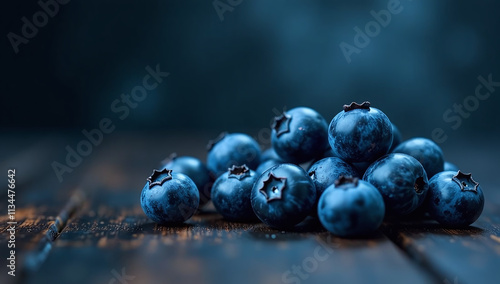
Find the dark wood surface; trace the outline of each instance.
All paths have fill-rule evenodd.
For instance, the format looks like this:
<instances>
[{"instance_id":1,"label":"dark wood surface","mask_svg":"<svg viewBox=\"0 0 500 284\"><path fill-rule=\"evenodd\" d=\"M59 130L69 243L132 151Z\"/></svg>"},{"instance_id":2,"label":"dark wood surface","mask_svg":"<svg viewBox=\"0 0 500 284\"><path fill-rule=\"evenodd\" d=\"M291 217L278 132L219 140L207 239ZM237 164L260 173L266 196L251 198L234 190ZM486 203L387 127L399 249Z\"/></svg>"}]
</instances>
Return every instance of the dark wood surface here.
<instances>
[{"instance_id":1,"label":"dark wood surface","mask_svg":"<svg viewBox=\"0 0 500 284\"><path fill-rule=\"evenodd\" d=\"M457 145L443 145L447 158L472 172L485 191L486 203L484 213L476 223L465 229L446 229L433 222L386 222L377 233L366 239L344 239L333 236L313 222L306 222L294 231L277 231L259 223L235 223L226 221L208 205L182 226L172 227L159 226L147 219L140 208L139 197L146 178L162 159L172 152L204 158L205 143L216 133L194 135L179 133L174 135L145 133L112 133L71 173L66 175L63 182L58 181L50 165L53 160L62 161L66 153L64 145L75 145L81 137L45 136L2 140L2 172L14 166L17 172L16 215L18 226L16 237L17 270L16 277L8 276L6 265L1 266L0 283L123 283L173 283L456 283L498 283L500 279L500 196L494 175L499 155L493 142L468 153L463 151L464 145L478 141L463 141ZM0 258L8 258L7 237L6 195L2 192L0 224ZM292 274L297 267L301 267L302 275ZM122 272L129 276L124 279L118 279Z\"/></svg>"}]
</instances>

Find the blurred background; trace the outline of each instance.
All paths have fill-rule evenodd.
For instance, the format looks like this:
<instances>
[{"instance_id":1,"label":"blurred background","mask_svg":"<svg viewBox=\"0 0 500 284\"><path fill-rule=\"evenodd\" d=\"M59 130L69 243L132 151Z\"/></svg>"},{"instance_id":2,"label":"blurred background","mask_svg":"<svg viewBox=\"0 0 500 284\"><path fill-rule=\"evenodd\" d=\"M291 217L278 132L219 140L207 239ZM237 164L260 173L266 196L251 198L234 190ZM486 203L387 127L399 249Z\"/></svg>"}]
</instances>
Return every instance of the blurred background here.
<instances>
[{"instance_id":1,"label":"blurred background","mask_svg":"<svg viewBox=\"0 0 500 284\"><path fill-rule=\"evenodd\" d=\"M492 73L492 81L500 81L498 28L500 24L499 3L495 1L466 2L421 0L333 1L262 0L130 1L70 1L66 4L58 4L57 11L46 19L38 13L44 9L37 1L11 1L3 4L2 19L3 39L1 89L2 97L1 130L39 130L61 132L97 128L102 118L110 118L118 130L161 130L192 131L201 130L250 132L255 135L260 128L267 127L277 111L298 106L308 106L320 112L328 122L342 109L342 105L354 101L370 100L373 106L382 109L399 128L405 137L416 136L431 137L434 128L441 128L449 138L445 143L469 135L497 134L499 130L497 105L500 100L494 91L487 100L468 99L470 109L457 127L457 114L449 112L448 121L443 120L443 114L475 93L479 76L486 78ZM149 66L154 69L158 64L161 72L168 72L169 76L126 112L121 98L122 94L129 95L136 86L140 86ZM37 21L40 26L34 36L19 43L19 37L23 37L23 16L31 23ZM393 5L389 20L381 10L388 11L388 6ZM340 46L349 46L348 57ZM366 35L358 35L358 28Z\"/></svg>"}]
</instances>

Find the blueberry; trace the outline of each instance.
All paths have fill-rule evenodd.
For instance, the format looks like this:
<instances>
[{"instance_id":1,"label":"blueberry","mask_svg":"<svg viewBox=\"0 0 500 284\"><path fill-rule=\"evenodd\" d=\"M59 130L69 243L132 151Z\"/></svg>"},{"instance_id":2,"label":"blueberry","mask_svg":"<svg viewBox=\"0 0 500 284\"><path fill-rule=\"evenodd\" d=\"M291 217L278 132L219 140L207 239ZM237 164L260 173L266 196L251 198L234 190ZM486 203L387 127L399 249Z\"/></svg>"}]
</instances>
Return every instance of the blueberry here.
<instances>
[{"instance_id":1,"label":"blueberry","mask_svg":"<svg viewBox=\"0 0 500 284\"><path fill-rule=\"evenodd\" d=\"M265 171L258 179L255 183L252 189L251 201L253 210L260 220L269 226L281 229L285 229L290 228L304 220L308 215L313 207L316 199L316 190L312 181L303 169L293 164L279 164Z\"/></svg>"},{"instance_id":2,"label":"blueberry","mask_svg":"<svg viewBox=\"0 0 500 284\"><path fill-rule=\"evenodd\" d=\"M193 157L187 156L182 156L178 157L174 152L170 157L164 160L164 164L163 168L170 169L174 172L181 173L186 175L192 179L198 189L200 197L200 207L206 203L210 200L210 191L213 183L213 179L207 167L198 159Z\"/></svg>"},{"instance_id":3,"label":"blueberry","mask_svg":"<svg viewBox=\"0 0 500 284\"><path fill-rule=\"evenodd\" d=\"M357 178L346 178L342 177L324 191L319 201L318 208L318 216L321 223L325 229L338 236L344 237L365 235L374 232L381 224L384 218L385 210L384 201L381 195L375 187L367 182L358 180Z\"/></svg>"},{"instance_id":4,"label":"blueberry","mask_svg":"<svg viewBox=\"0 0 500 284\"><path fill-rule=\"evenodd\" d=\"M197 209L199 205L199 192L194 182L187 176L183 174L174 172L169 169L163 169L160 171L154 170L152 174L147 180L146 184L142 190L141 195L141 206L145 214L156 223L163 224L182 223L191 217Z\"/></svg>"},{"instance_id":5,"label":"blueberry","mask_svg":"<svg viewBox=\"0 0 500 284\"><path fill-rule=\"evenodd\" d=\"M282 160L270 159L268 159L260 164L255 171L258 175L262 174L263 172L272 167L279 164L284 163Z\"/></svg>"},{"instance_id":6,"label":"blueberry","mask_svg":"<svg viewBox=\"0 0 500 284\"><path fill-rule=\"evenodd\" d=\"M392 123L393 141L391 146L389 152L392 152L400 143L401 145L402 140L402 136L398 128Z\"/></svg>"},{"instance_id":7,"label":"blueberry","mask_svg":"<svg viewBox=\"0 0 500 284\"><path fill-rule=\"evenodd\" d=\"M329 126L328 138L331 147L336 156L347 162L356 163L371 162L387 153L393 141L392 124L386 115L381 111L375 108L371 107L369 102L358 104L353 102L349 105L344 105L344 110L337 114L332 120Z\"/></svg>"},{"instance_id":8,"label":"blueberry","mask_svg":"<svg viewBox=\"0 0 500 284\"><path fill-rule=\"evenodd\" d=\"M440 147L435 143L433 141L426 138L422 138L418 137L403 142L392 151L395 153L403 153L412 156L418 160L423 166L426 172L428 177L431 178L435 174L444 170L444 160L443 153Z\"/></svg>"},{"instance_id":9,"label":"blueberry","mask_svg":"<svg viewBox=\"0 0 500 284\"><path fill-rule=\"evenodd\" d=\"M328 157L330 158L325 158L315 163L309 168L308 173L312 180L315 186L317 194L317 201L325 189L331 185L341 176L359 177L356 169L351 165L336 157Z\"/></svg>"},{"instance_id":10,"label":"blueberry","mask_svg":"<svg viewBox=\"0 0 500 284\"><path fill-rule=\"evenodd\" d=\"M413 157L405 154L397 153L391 153L379 159L369 166L364 175L363 180L367 181L377 188L382 195L384 199L386 210L386 215L390 216L407 215L419 207L423 202L429 188L427 176L425 171L421 164Z\"/></svg>"},{"instance_id":11,"label":"blueberry","mask_svg":"<svg viewBox=\"0 0 500 284\"><path fill-rule=\"evenodd\" d=\"M304 107L298 107L285 112L281 115L276 117L272 126L272 132L271 139L273 147L276 152L284 161L297 164L309 161L322 154L328 148L327 133L327 123L321 115L312 109Z\"/></svg>"},{"instance_id":12,"label":"blueberry","mask_svg":"<svg viewBox=\"0 0 500 284\"><path fill-rule=\"evenodd\" d=\"M245 165L241 166L234 166L225 173L220 176L215 182L211 191L212 201L217 211L229 221L249 221L257 219L253 211L251 204L251 194L253 185L258 177L255 172L251 170Z\"/></svg>"},{"instance_id":13,"label":"blueberry","mask_svg":"<svg viewBox=\"0 0 500 284\"><path fill-rule=\"evenodd\" d=\"M431 217L441 224L449 226L468 226L477 220L481 214L484 206L484 199L483 192L478 183L473 180L471 174L466 174L459 171L445 171L437 174L429 180L429 192L426 201L426 207Z\"/></svg>"},{"instance_id":14,"label":"blueberry","mask_svg":"<svg viewBox=\"0 0 500 284\"><path fill-rule=\"evenodd\" d=\"M226 134L228 133L223 133L214 140L209 142L208 148L207 167L211 171L218 177L234 165L239 166L246 164L250 169L255 170L260 163L260 156L261 154L259 145L255 140L246 134L238 133Z\"/></svg>"},{"instance_id":15,"label":"blueberry","mask_svg":"<svg viewBox=\"0 0 500 284\"><path fill-rule=\"evenodd\" d=\"M444 166L444 170L442 171L452 171L457 172L459 170L458 166L457 166L454 164L450 162L445 161Z\"/></svg>"}]
</instances>

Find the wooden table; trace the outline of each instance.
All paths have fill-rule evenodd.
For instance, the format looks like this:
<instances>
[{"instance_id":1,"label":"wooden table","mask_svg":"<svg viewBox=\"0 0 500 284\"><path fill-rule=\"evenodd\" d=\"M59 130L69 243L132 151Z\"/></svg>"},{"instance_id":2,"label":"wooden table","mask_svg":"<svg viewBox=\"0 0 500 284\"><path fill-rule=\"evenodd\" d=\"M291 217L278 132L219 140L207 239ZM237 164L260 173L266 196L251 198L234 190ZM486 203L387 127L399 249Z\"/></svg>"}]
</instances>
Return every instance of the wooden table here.
<instances>
[{"instance_id":1,"label":"wooden table","mask_svg":"<svg viewBox=\"0 0 500 284\"><path fill-rule=\"evenodd\" d=\"M295 231L287 232L271 229L260 223L228 223L209 206L181 226L175 227L158 226L146 218L139 204L140 192L153 168L159 166L159 161L172 152L205 158L205 144L217 133L202 133L194 135L186 133L164 134L160 131L153 133L121 133L117 131L104 137L103 141L69 173L63 175L63 181L59 182L51 166L52 161L64 162L67 144L74 148L84 136L80 134L72 135L2 133L1 167L5 185L1 194L0 245L0 283L268 283L500 283L500 194L496 180L500 155L494 142L484 144L484 140L469 140L451 145L443 145L447 158L473 173L484 189L486 202L483 214L477 222L465 229L446 229L432 222L407 222L396 224L384 223L377 234L369 238L359 239L342 239L329 234L313 223L303 225ZM7 266L9 231L7 208L7 172L9 168L16 168L16 277L9 276ZM482 145L465 152L465 145Z\"/></svg>"}]
</instances>

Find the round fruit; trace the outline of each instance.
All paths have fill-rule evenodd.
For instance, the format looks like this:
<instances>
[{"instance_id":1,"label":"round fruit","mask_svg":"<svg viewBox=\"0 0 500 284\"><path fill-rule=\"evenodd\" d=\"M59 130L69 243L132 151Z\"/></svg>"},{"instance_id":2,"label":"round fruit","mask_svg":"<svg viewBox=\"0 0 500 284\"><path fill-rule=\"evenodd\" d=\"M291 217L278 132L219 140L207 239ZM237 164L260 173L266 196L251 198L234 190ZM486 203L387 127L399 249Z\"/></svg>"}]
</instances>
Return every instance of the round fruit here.
<instances>
[{"instance_id":1,"label":"round fruit","mask_svg":"<svg viewBox=\"0 0 500 284\"><path fill-rule=\"evenodd\" d=\"M364 181L360 181L356 178L346 178L342 177L325 190L319 201L318 208L318 216L321 223L327 230L336 235L343 237L366 235L378 229L384 218L385 208L383 199L377 189L370 184Z\"/></svg>"},{"instance_id":2,"label":"round fruit","mask_svg":"<svg viewBox=\"0 0 500 284\"><path fill-rule=\"evenodd\" d=\"M254 184L251 195L252 203L252 207L255 213L260 220L269 226L282 229L290 228L299 223L306 218L315 204L316 196L316 190L312 181L303 169L293 164L280 164L270 168L263 173Z\"/></svg>"},{"instance_id":3,"label":"round fruit","mask_svg":"<svg viewBox=\"0 0 500 284\"><path fill-rule=\"evenodd\" d=\"M281 115L276 117L272 126L272 134L271 138L273 147L276 152L284 161L297 164L309 161L321 155L328 147L328 143L327 139L328 135L328 126L326 120L318 113L312 109L304 107L298 107L285 112Z\"/></svg>"},{"instance_id":4,"label":"round fruit","mask_svg":"<svg viewBox=\"0 0 500 284\"><path fill-rule=\"evenodd\" d=\"M379 159L369 166L364 175L363 179L371 184L378 189L384 199L387 215L396 217L400 215L405 215L410 213L419 207L423 202L429 188L427 176L425 171L421 164L414 158L408 155L399 153L391 153Z\"/></svg>"},{"instance_id":5,"label":"round fruit","mask_svg":"<svg viewBox=\"0 0 500 284\"><path fill-rule=\"evenodd\" d=\"M445 171L437 174L429 181L429 192L426 201L426 208L431 217L443 225L452 226L468 226L477 220L481 214L484 206L484 198L482 189L477 182L473 180L471 174L465 174L460 171L456 172L452 171Z\"/></svg>"},{"instance_id":6,"label":"round fruit","mask_svg":"<svg viewBox=\"0 0 500 284\"><path fill-rule=\"evenodd\" d=\"M369 102L358 104L353 102L349 105L344 105L344 110L337 114L332 120L329 126L328 137L331 148L336 156L347 162L356 163L371 162L387 153L391 146L393 138L392 129L392 125L388 117L381 111L375 108L371 107Z\"/></svg>"},{"instance_id":7,"label":"round fruit","mask_svg":"<svg viewBox=\"0 0 500 284\"><path fill-rule=\"evenodd\" d=\"M260 158L261 154L259 145L253 138L245 134L239 133L233 133L231 134L223 133L214 140L209 142L208 147L207 167L211 171L218 177L234 165L239 166L246 165L251 169L255 170L260 163Z\"/></svg>"},{"instance_id":8,"label":"round fruit","mask_svg":"<svg viewBox=\"0 0 500 284\"><path fill-rule=\"evenodd\" d=\"M249 221L257 219L253 211L251 204L251 193L254 182L258 177L255 172L251 170L245 165L241 166L234 166L216 180L211 191L212 201L218 212L228 220L233 221Z\"/></svg>"},{"instance_id":9,"label":"round fruit","mask_svg":"<svg viewBox=\"0 0 500 284\"><path fill-rule=\"evenodd\" d=\"M187 176L183 174L173 172L169 169L163 169L160 171L154 170L152 174L147 180L146 184L142 190L140 199L142 209L147 216L156 223L163 224L182 223L191 217L198 208L199 204L199 192L194 182Z\"/></svg>"}]
</instances>

